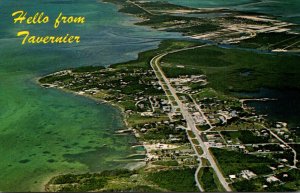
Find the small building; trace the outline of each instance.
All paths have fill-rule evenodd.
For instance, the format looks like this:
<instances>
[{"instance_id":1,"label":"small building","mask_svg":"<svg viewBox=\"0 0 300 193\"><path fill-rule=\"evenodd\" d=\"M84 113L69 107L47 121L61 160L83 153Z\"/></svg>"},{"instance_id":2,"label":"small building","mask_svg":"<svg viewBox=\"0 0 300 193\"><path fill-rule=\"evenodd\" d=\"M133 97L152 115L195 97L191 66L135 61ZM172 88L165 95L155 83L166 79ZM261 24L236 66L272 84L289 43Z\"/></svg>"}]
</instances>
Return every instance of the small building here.
<instances>
[{"instance_id":1,"label":"small building","mask_svg":"<svg viewBox=\"0 0 300 193\"><path fill-rule=\"evenodd\" d=\"M277 182L280 180L274 176L271 176L267 178L267 181L268 183Z\"/></svg>"},{"instance_id":2,"label":"small building","mask_svg":"<svg viewBox=\"0 0 300 193\"><path fill-rule=\"evenodd\" d=\"M232 180L236 179L236 175L229 175L229 178Z\"/></svg>"}]
</instances>

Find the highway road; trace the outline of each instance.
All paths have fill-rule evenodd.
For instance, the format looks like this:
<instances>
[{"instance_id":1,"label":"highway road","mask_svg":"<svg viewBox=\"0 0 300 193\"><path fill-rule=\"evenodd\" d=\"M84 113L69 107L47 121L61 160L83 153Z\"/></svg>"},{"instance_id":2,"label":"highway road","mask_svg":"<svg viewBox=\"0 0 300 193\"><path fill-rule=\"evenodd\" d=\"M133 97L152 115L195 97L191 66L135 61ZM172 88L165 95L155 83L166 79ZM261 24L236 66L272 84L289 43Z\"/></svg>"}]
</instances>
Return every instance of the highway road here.
<instances>
[{"instance_id":1,"label":"highway road","mask_svg":"<svg viewBox=\"0 0 300 193\"><path fill-rule=\"evenodd\" d=\"M171 85L169 80L165 75L161 68L160 68L159 64L162 58L169 54L178 52L188 50L199 48L207 46L208 45L202 45L198 46L180 49L168 52L155 56L150 62L150 64L154 71L156 76L158 79L161 86L165 84L177 103L183 116L187 123L188 127L195 135L204 153L202 156L206 158L210 163L211 166L214 170L220 182L226 191L232 191L230 187L222 173L219 168L207 146L204 142L199 135L198 130L190 112L188 112L187 108L181 101L178 97L175 89ZM195 175L195 179L198 176L196 175ZM196 179L196 181L198 183L198 179Z\"/></svg>"},{"instance_id":2,"label":"highway road","mask_svg":"<svg viewBox=\"0 0 300 193\"><path fill-rule=\"evenodd\" d=\"M141 9L147 13L151 15L157 15L155 14L141 6L136 3L132 1L128 0L128 2L132 4Z\"/></svg>"}]
</instances>

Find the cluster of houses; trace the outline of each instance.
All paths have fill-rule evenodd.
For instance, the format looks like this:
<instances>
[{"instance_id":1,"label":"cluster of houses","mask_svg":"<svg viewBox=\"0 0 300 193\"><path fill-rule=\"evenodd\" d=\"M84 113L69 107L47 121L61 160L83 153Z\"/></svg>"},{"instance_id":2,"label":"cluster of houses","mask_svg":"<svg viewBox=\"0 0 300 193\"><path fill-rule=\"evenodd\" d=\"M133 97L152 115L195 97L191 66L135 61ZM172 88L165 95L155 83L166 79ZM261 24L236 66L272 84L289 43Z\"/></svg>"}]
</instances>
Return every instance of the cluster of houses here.
<instances>
[{"instance_id":1,"label":"cluster of houses","mask_svg":"<svg viewBox=\"0 0 300 193\"><path fill-rule=\"evenodd\" d=\"M277 122L274 129L274 132L279 136L286 141L290 143L293 143L295 140L295 136L291 131L287 129L287 124L282 122Z\"/></svg>"},{"instance_id":2,"label":"cluster of houses","mask_svg":"<svg viewBox=\"0 0 300 193\"><path fill-rule=\"evenodd\" d=\"M203 132L204 140L205 138L205 143L206 143L208 147L213 147L220 148L225 146L225 141L222 136L219 132Z\"/></svg>"},{"instance_id":3,"label":"cluster of houses","mask_svg":"<svg viewBox=\"0 0 300 193\"><path fill-rule=\"evenodd\" d=\"M271 186L275 183L279 184L281 183L285 183L282 181L287 181L289 176L287 173L280 173L282 174L274 175L268 175L263 178L264 179L264 183L262 187L263 188L265 189ZM233 182L238 181L241 179L250 180L258 177L255 173L249 170L243 170L238 174L233 174L229 175L229 179Z\"/></svg>"},{"instance_id":4,"label":"cluster of houses","mask_svg":"<svg viewBox=\"0 0 300 193\"><path fill-rule=\"evenodd\" d=\"M196 165L198 161L193 149L192 150L190 146L182 146L179 149L180 145L175 145L156 143L158 144L150 145L144 144L144 145L147 150L147 155L146 162L151 163L149 162L162 161L171 161L169 160L176 161L178 164L183 165Z\"/></svg>"},{"instance_id":5,"label":"cluster of houses","mask_svg":"<svg viewBox=\"0 0 300 193\"><path fill-rule=\"evenodd\" d=\"M190 75L192 76L186 75L182 75L177 78L170 78L169 80L170 82L174 87L178 93L194 94L198 92L197 90L191 88L192 83L193 84L197 84L199 86L205 86L207 83L206 76L204 75Z\"/></svg>"},{"instance_id":6,"label":"cluster of houses","mask_svg":"<svg viewBox=\"0 0 300 193\"><path fill-rule=\"evenodd\" d=\"M120 103L125 102L131 102L135 108L129 108L125 109L126 116L136 115L140 115L141 119L146 118L139 124L133 124L129 130L124 130L124 133L133 131L137 137L143 138L143 145L146 150L146 156L145 161L152 163L158 161L175 161L179 164L184 165L196 165L198 162L197 157L187 137L186 132L187 123L180 112L177 106L171 105L171 101L167 100L152 70L141 70L137 69L129 72L114 73L114 69L107 69L94 72L80 73L74 73L71 71L64 71L51 75L59 78L55 81L47 86L52 87L59 87L77 91L80 94L96 95L104 89L111 93L109 100ZM192 89L191 84L207 85L207 81L205 75L195 75L191 76L182 76L170 79L170 81L178 93L182 94L183 101L197 126L210 126L206 129L227 125L236 120L241 118L243 112L243 108L238 108L235 101L225 100L221 100L215 97L197 98L193 99L188 97L193 94L197 93L201 90ZM253 144L243 144L232 140L224 139L220 131L203 131L201 136L204 140L207 147L220 148L229 148L249 153L248 145L251 145L252 150L256 153L269 153L271 150L261 145ZM274 131L277 135L290 142L294 142L291 134L284 123L277 123ZM228 175L233 182L242 178L248 180L256 177L256 174L249 170L244 170L237 174ZM273 171L282 169L288 166L288 160L281 157L278 161L278 165L271 168ZM270 131L266 129L261 129L252 131L257 137L271 137ZM126 88L131 86L132 83L142 85L142 89L138 92L121 92ZM155 89L163 94L146 94L144 93L147 88ZM287 146L279 143L279 147L282 152L290 150ZM270 176L266 181L271 183L276 181L276 176ZM148 121L146 120L157 119L157 121ZM202 111L198 111L200 107Z\"/></svg>"},{"instance_id":7,"label":"cluster of houses","mask_svg":"<svg viewBox=\"0 0 300 193\"><path fill-rule=\"evenodd\" d=\"M216 42L231 44L232 43L239 43L240 41L253 38L257 36L257 34L264 33L280 33L295 34L292 31L292 27L294 24L282 21L279 21L272 18L268 18L264 16L256 15L258 16L252 15L237 15L233 17L228 17L231 19L222 18L222 20L217 21L221 27L220 30L215 31L207 33L196 34L191 37L198 39L203 39L212 40ZM282 51L282 49L278 49L278 51Z\"/></svg>"},{"instance_id":8,"label":"cluster of houses","mask_svg":"<svg viewBox=\"0 0 300 193\"><path fill-rule=\"evenodd\" d=\"M235 180L239 178L243 178L248 180L253 178L257 176L255 173L249 170L242 170L239 174L235 174L229 175L230 180L234 181Z\"/></svg>"},{"instance_id":9,"label":"cluster of houses","mask_svg":"<svg viewBox=\"0 0 300 193\"><path fill-rule=\"evenodd\" d=\"M162 97L154 96L149 98L153 111L157 110L158 109L162 111L162 113L170 113L172 111L172 107L167 99L163 99Z\"/></svg>"}]
</instances>

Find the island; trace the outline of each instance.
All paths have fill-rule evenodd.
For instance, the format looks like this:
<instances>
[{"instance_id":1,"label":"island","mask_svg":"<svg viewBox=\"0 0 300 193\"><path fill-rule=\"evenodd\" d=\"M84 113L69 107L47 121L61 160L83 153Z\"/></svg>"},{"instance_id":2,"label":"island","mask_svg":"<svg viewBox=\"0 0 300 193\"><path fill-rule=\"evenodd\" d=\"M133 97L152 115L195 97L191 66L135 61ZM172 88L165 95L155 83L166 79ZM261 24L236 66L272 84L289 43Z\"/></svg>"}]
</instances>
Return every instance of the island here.
<instances>
[{"instance_id":1,"label":"island","mask_svg":"<svg viewBox=\"0 0 300 193\"><path fill-rule=\"evenodd\" d=\"M289 128L287 123L270 121L262 115L256 113L254 109L247 106L246 101L253 100L276 100L276 98L241 98L235 95L236 92L254 91L262 87L278 89L285 88L300 89L299 79L300 67L295 65L299 59L299 35L292 30L296 25L276 20L269 16L222 9L196 9L163 2L153 2L134 0L104 0L118 5L121 12L132 14L143 19L137 24L150 26L159 30L179 32L190 38L179 40L164 40L158 48L140 53L136 60L111 65L107 67L89 66L65 70L44 76L38 80L43 87L61 89L114 105L123 112L123 118L127 129L116 131L119 135L134 134L139 142L135 147L139 150L136 155L131 156L129 160L144 163L131 170L125 169L103 171L98 173L56 175L45 186L46 191L121 191L150 192L167 191L189 192L204 191L212 192L229 191L298 191L300 186L299 155L299 134ZM288 80L284 75L288 74Z\"/></svg>"}]
</instances>

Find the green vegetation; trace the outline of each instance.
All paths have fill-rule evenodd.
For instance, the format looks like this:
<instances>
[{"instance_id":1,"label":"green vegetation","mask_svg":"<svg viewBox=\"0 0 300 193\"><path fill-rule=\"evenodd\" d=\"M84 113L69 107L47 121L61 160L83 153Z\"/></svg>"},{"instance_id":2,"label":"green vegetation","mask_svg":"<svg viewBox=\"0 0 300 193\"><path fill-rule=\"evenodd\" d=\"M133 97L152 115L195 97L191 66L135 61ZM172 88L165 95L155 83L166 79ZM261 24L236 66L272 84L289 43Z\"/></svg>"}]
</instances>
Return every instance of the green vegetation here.
<instances>
[{"instance_id":1,"label":"green vegetation","mask_svg":"<svg viewBox=\"0 0 300 193\"><path fill-rule=\"evenodd\" d=\"M198 176L201 186L204 188L205 192L217 192L224 191L224 190L219 180L214 171L211 167L203 167L199 172Z\"/></svg>"},{"instance_id":2,"label":"green vegetation","mask_svg":"<svg viewBox=\"0 0 300 193\"><path fill-rule=\"evenodd\" d=\"M151 68L149 64L151 59L156 55L163 52L188 47L192 47L197 45L201 45L201 43L194 41L190 41L170 40L165 40L160 43L160 44L158 48L154 50L145 51L138 54L138 58L135 60L124 63L112 64L110 67L112 68L125 69L129 70L138 68L149 69Z\"/></svg>"},{"instance_id":3,"label":"green vegetation","mask_svg":"<svg viewBox=\"0 0 300 193\"><path fill-rule=\"evenodd\" d=\"M240 46L251 48L267 50L271 50L283 48L290 46L292 46L291 48L300 50L299 49L300 44L294 43L300 40L299 36L295 34L283 33L262 33L260 34L259 34L255 37L251 39L245 40L240 43Z\"/></svg>"},{"instance_id":4,"label":"green vegetation","mask_svg":"<svg viewBox=\"0 0 300 193\"><path fill-rule=\"evenodd\" d=\"M205 157L204 159L202 156L201 161L203 167L207 167L211 165L210 164L209 162Z\"/></svg>"},{"instance_id":5,"label":"green vegetation","mask_svg":"<svg viewBox=\"0 0 300 193\"><path fill-rule=\"evenodd\" d=\"M199 141L196 139L192 139L193 144L198 145L199 145Z\"/></svg>"},{"instance_id":6,"label":"green vegetation","mask_svg":"<svg viewBox=\"0 0 300 193\"><path fill-rule=\"evenodd\" d=\"M48 83L52 83L56 81L69 81L74 77L72 77L68 74L61 76L46 76L40 79L39 80L40 83L44 84Z\"/></svg>"},{"instance_id":7,"label":"green vegetation","mask_svg":"<svg viewBox=\"0 0 300 193\"><path fill-rule=\"evenodd\" d=\"M204 131L211 128L210 127L207 123L206 125L200 125L202 126L198 125L196 126L199 131Z\"/></svg>"},{"instance_id":8,"label":"green vegetation","mask_svg":"<svg viewBox=\"0 0 300 193\"><path fill-rule=\"evenodd\" d=\"M276 177L284 183L277 182L269 183L266 180L266 178L262 177L245 181L245 180L233 183L233 186L236 191L252 191L254 190L266 192L294 192L299 191L300 183L300 171L297 169L291 169L291 170L277 174ZM264 188L263 189L263 185L268 185L268 187ZM283 177L284 174L288 175L288 177Z\"/></svg>"},{"instance_id":9,"label":"green vegetation","mask_svg":"<svg viewBox=\"0 0 300 193\"><path fill-rule=\"evenodd\" d=\"M272 164L276 163L276 162L268 158L263 157L259 157L254 155L245 154L241 152L225 150L225 149L212 148L211 151L219 164L221 169L226 176L239 173L243 170L248 170L252 171L257 175L270 173L272 170L268 167Z\"/></svg>"},{"instance_id":10,"label":"green vegetation","mask_svg":"<svg viewBox=\"0 0 300 193\"><path fill-rule=\"evenodd\" d=\"M129 127L132 127L142 141L153 143L175 143L180 145L189 144L185 130L181 129L175 126L183 125L184 121L171 121L167 114L168 110L162 111L163 107L168 107L164 93L159 87L157 80L149 64L151 58L157 55L167 51L194 46L199 43L185 41L163 41L157 49L140 53L137 60L113 65L109 68L95 67L84 67L60 74L50 75L40 79L41 83L57 84L57 87L63 86L63 88L74 91L80 91L90 95L116 104L124 110L124 116ZM205 113L217 112L218 108L225 109L229 112L236 109L241 110L241 104L237 99L227 96L223 93L234 91L248 91L257 89L261 87L271 87L278 88L284 86L300 88L299 67L294 65L300 56L277 54L262 54L250 51L220 48L213 46L185 51L168 55L163 59L162 68L170 78L181 75L203 74L207 75L209 84L198 93L192 96L197 102L201 101ZM49 184L49 190L57 191L55 184L59 191L93 191L97 190L118 191L197 191L194 179L194 169L184 167L183 164L194 166L196 162L194 157L182 156L177 155L185 151L173 151L165 150L159 151L153 151L153 153L160 156L157 160L152 160L151 168L142 169L138 171L117 170L95 174L83 174L75 175L71 174L55 177ZM243 170L249 170L258 175L270 174L272 170L268 167L277 163L274 158L282 158L276 155L267 157L261 157L240 152L213 148L211 150L225 176L239 173ZM218 126L212 129L221 132L225 139L248 144L269 142L270 138L258 136L251 130L258 130L264 127L250 120L246 121L235 117L228 120L225 126ZM203 168L199 177L206 191L223 191L222 187L215 174L211 168ZM238 190L260 190L262 183L260 177L245 185L237 182L233 185ZM187 132L192 139L198 153L204 154L192 130ZM283 187L291 190L299 183L295 180ZM210 125L197 126L200 131L209 129ZM285 152L282 156L290 159L291 152ZM169 96L169 100L177 106L174 96ZM203 166L209 166L208 160L202 158ZM194 156L194 152L188 146L188 155ZM144 155L136 155L129 158L138 158L143 159ZM199 85L190 85L194 89L200 89ZM153 99L157 107L152 106ZM172 94L167 89L167 96ZM232 132L225 130L238 130ZM125 7L133 11L131 7Z\"/></svg>"},{"instance_id":11,"label":"green vegetation","mask_svg":"<svg viewBox=\"0 0 300 193\"><path fill-rule=\"evenodd\" d=\"M195 138L196 137L194 133L192 133L194 132L190 130L186 131L188 132L188 134L191 138Z\"/></svg>"},{"instance_id":12,"label":"green vegetation","mask_svg":"<svg viewBox=\"0 0 300 193\"><path fill-rule=\"evenodd\" d=\"M225 95L222 93L218 92L211 88L203 88L201 91L196 94L193 95L193 98L196 98L202 100L205 98L216 98L220 100L231 100L235 99L227 95Z\"/></svg>"},{"instance_id":13,"label":"green vegetation","mask_svg":"<svg viewBox=\"0 0 300 193\"><path fill-rule=\"evenodd\" d=\"M203 151L201 147L199 146L195 146L196 150L199 155L202 155L203 153Z\"/></svg>"},{"instance_id":14,"label":"green vegetation","mask_svg":"<svg viewBox=\"0 0 300 193\"><path fill-rule=\"evenodd\" d=\"M148 141L151 140L168 139L170 135L175 135L179 137L182 141L183 142L188 142L187 136L185 131L180 129L180 130L175 129L168 126L158 126L155 128L150 129L145 133L141 134L141 138L144 142L144 140Z\"/></svg>"},{"instance_id":15,"label":"green vegetation","mask_svg":"<svg viewBox=\"0 0 300 193\"><path fill-rule=\"evenodd\" d=\"M104 171L100 173L91 174L87 173L88 174L82 174L78 175L72 174L61 175L54 178L46 185L46 190L50 190L51 192L50 185L60 185L57 191L69 192L88 191L97 190L101 189L105 187L109 180L116 178L127 178L135 173L128 170L114 170L112 171Z\"/></svg>"},{"instance_id":16,"label":"green vegetation","mask_svg":"<svg viewBox=\"0 0 300 193\"><path fill-rule=\"evenodd\" d=\"M231 140L238 140L242 142L244 144L249 144L264 143L268 143L270 138L270 136L266 137L254 135L255 134L251 131L247 130L242 130L238 131L221 131L221 133L226 139Z\"/></svg>"},{"instance_id":17,"label":"green vegetation","mask_svg":"<svg viewBox=\"0 0 300 193\"><path fill-rule=\"evenodd\" d=\"M153 182L161 187L166 189L170 191L183 192L194 192L199 191L197 187L196 186L194 177L195 169L185 168L187 169L171 170L162 171L151 173L148 175L147 179Z\"/></svg>"},{"instance_id":18,"label":"green vegetation","mask_svg":"<svg viewBox=\"0 0 300 193\"><path fill-rule=\"evenodd\" d=\"M201 69L197 68L186 68L188 67L181 68L176 66L174 67L175 66L170 66L166 64L167 65L162 65L162 68L165 73L167 77L171 78L175 78L180 76L181 75L192 75L203 74L203 71Z\"/></svg>"},{"instance_id":19,"label":"green vegetation","mask_svg":"<svg viewBox=\"0 0 300 193\"><path fill-rule=\"evenodd\" d=\"M253 129L259 130L264 128L260 125L253 122L248 122L240 120L237 120L232 122L228 125L224 126L219 126L214 128L214 130L218 131L235 130L255 130Z\"/></svg>"},{"instance_id":20,"label":"green vegetation","mask_svg":"<svg viewBox=\"0 0 300 193\"><path fill-rule=\"evenodd\" d=\"M162 90L160 89L158 84L153 85L157 80L149 64L151 58L158 54L167 50L176 49L197 45L195 42L179 41L165 41L160 44L158 49L144 52L139 54L139 58L136 60L113 65L108 68L99 67L84 67L55 73L40 79L41 84L52 84L57 87L91 96L91 97L104 100L116 105L121 108L128 127L132 128L139 135L139 140L151 143L165 143L178 145L183 148L177 151L168 150L152 152L160 157L150 161L151 170L148 170L147 166L138 171L128 172L126 178L123 173L114 173L114 171L91 174L70 174L54 177L48 184L48 191L156 191L196 191L197 189L194 184L194 169L187 169L182 165L188 165L192 167L197 163L187 137L186 130L180 128L184 124L179 117L174 116L171 121L167 114L168 110L163 110L165 106L170 107L167 103L167 98ZM161 180L162 186L149 180L151 177L156 175L154 171L158 171L162 168L166 169L161 174ZM144 159L145 155L140 154L136 155L135 154L122 160ZM181 181L184 177L184 183L177 186L169 183L174 180L174 176L178 176L177 181ZM172 102L177 105L174 98L170 97ZM149 175L149 179L144 179ZM157 106L153 106L154 102ZM170 184L169 187L165 184Z\"/></svg>"},{"instance_id":21,"label":"green vegetation","mask_svg":"<svg viewBox=\"0 0 300 193\"><path fill-rule=\"evenodd\" d=\"M155 117L142 117L142 116L138 114L135 114L131 116L128 119L128 123L133 126L134 126L147 123L154 123L156 122L168 120L168 117L167 116Z\"/></svg>"},{"instance_id":22,"label":"green vegetation","mask_svg":"<svg viewBox=\"0 0 300 193\"><path fill-rule=\"evenodd\" d=\"M178 166L178 162L174 160L169 160L171 161L156 161L151 164L157 165L166 166Z\"/></svg>"},{"instance_id":23,"label":"green vegetation","mask_svg":"<svg viewBox=\"0 0 300 193\"><path fill-rule=\"evenodd\" d=\"M69 174L57 176L51 179L51 180L46 186L46 191L66 192L91 191L116 191L120 192L123 191L146 192L151 192L172 191L181 192L185 191L194 192L199 191L195 185L194 176L195 169L185 168L183 169L174 169L164 170L156 172L152 172L121 170L104 171L100 173L96 173L90 174L91 173L81 174ZM164 163L169 163L168 167L169 166L176 166L175 162L170 161ZM163 164L163 162L155 162L159 164Z\"/></svg>"},{"instance_id":24,"label":"green vegetation","mask_svg":"<svg viewBox=\"0 0 300 193\"><path fill-rule=\"evenodd\" d=\"M274 54L256 53L258 52L235 49L226 49L213 46L208 46L206 47L184 51L168 55L161 60L165 63L162 66L168 76L172 76L174 75L173 71L178 69L177 65L183 65L185 70L191 71L196 70L203 71L207 77L209 82L209 86L215 89L223 92L238 91L254 91L262 87L268 87L277 89L284 88L300 88L300 67L295 64L299 61L300 56L295 55L279 54L281 53Z\"/></svg>"}]
</instances>

